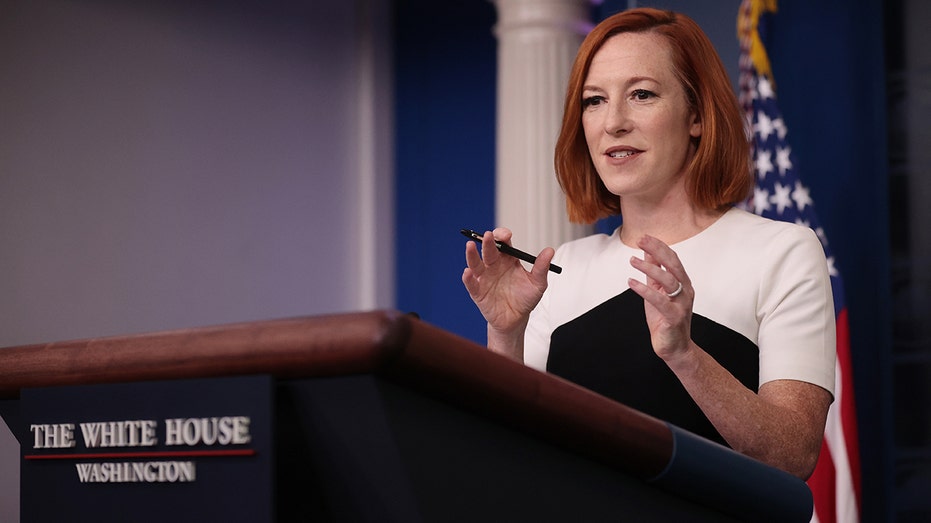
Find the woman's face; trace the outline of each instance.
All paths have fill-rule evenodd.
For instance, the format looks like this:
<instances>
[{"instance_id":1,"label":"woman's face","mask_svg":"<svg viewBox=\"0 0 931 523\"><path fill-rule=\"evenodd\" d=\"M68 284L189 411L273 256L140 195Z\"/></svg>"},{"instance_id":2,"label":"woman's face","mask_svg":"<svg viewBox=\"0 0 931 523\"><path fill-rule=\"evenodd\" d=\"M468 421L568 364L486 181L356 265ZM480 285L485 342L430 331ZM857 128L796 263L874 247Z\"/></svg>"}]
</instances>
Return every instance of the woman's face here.
<instances>
[{"instance_id":1,"label":"woman's face","mask_svg":"<svg viewBox=\"0 0 931 523\"><path fill-rule=\"evenodd\" d=\"M674 186L682 187L685 169L695 150L692 139L701 136L701 123L689 107L684 89L675 76L669 47L664 37L651 33L621 33L608 39L594 56L582 89L582 123L590 155L602 181L611 193L627 198L639 198L645 201L658 203L669 196Z\"/></svg>"}]
</instances>

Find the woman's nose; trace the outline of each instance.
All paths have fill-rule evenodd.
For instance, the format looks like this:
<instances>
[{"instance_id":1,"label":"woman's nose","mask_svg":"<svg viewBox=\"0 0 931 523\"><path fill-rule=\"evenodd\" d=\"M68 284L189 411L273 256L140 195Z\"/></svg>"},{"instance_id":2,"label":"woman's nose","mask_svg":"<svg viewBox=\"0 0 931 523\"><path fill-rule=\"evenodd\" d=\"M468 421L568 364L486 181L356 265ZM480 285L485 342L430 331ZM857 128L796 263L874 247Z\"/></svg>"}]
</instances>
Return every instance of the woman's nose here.
<instances>
[{"instance_id":1,"label":"woman's nose","mask_svg":"<svg viewBox=\"0 0 931 523\"><path fill-rule=\"evenodd\" d=\"M627 105L622 103L620 104L612 104L608 109L605 121L605 132L610 135L614 135L623 134L630 131L630 122Z\"/></svg>"}]
</instances>

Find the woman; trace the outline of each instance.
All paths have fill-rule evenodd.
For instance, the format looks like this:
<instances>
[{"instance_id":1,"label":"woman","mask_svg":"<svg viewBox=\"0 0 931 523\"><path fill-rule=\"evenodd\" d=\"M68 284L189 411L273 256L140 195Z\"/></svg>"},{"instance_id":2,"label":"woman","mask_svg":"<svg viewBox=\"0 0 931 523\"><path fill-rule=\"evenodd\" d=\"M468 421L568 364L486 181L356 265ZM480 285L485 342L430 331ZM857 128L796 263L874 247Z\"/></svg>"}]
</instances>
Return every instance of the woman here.
<instances>
[{"instance_id":1,"label":"woman","mask_svg":"<svg viewBox=\"0 0 931 523\"><path fill-rule=\"evenodd\" d=\"M607 18L590 33L581 46L570 76L562 128L556 147L556 170L572 221L588 222L619 213L624 223L611 236L596 235L542 251L530 272L494 248L494 240L510 242L511 232L503 228L484 233L481 256L473 243L467 244L463 282L488 323L488 346L493 350L552 373L806 479L817 462L828 408L833 399L835 339L833 307L826 261L818 239L810 229L759 217L733 207L747 197L752 185L745 123L723 67L709 40L692 20L678 13L636 8ZM547 268L551 260L565 269L549 281Z\"/></svg>"}]
</instances>

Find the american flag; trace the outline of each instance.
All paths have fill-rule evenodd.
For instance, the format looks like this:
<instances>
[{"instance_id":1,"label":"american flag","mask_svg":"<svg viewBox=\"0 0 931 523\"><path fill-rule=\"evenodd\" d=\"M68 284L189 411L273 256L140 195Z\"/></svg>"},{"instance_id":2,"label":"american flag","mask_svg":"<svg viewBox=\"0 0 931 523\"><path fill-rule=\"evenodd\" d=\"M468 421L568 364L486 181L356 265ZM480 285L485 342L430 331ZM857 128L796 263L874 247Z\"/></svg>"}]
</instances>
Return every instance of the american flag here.
<instances>
[{"instance_id":1,"label":"american flag","mask_svg":"<svg viewBox=\"0 0 931 523\"><path fill-rule=\"evenodd\" d=\"M740 42L740 99L752 133L753 162L756 179L753 196L745 205L747 209L768 218L801 224L812 228L821 240L826 256L833 289L837 334L837 351L835 400L829 411L820 457L814 473L808 482L814 498L814 514L812 520L820 523L859 522L861 484L847 313L841 277L834 263L834 258L815 211L809 189L799 179L799 167L787 139L788 130L777 104L774 78L759 30L760 19L764 12L776 13L776 0L743 0L738 17L738 34Z\"/></svg>"}]
</instances>

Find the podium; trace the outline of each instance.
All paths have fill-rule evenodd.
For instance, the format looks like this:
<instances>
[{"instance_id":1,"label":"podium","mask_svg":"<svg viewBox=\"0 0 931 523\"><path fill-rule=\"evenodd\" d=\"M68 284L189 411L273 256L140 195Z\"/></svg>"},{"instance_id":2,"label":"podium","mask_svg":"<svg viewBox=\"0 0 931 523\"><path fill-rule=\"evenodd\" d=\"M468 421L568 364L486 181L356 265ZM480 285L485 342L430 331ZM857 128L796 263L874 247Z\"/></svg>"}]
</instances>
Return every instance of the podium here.
<instances>
[{"instance_id":1,"label":"podium","mask_svg":"<svg viewBox=\"0 0 931 523\"><path fill-rule=\"evenodd\" d=\"M809 521L812 508L811 494L803 481L547 373L539 372L413 317L388 310L265 321L0 349L0 413L20 442L22 522L39 521L66 505L77 520L127 521L126 504L136 507L132 521L161 521L170 513L175 521L212 521L204 506L249 506L249 521ZM204 413L178 418L136 415L136 408ZM242 401L252 416L232 416ZM188 456L175 468L163 456ZM92 519L73 512L101 508ZM210 470L199 460L228 463ZM206 401L202 411L191 406Z\"/></svg>"}]
</instances>

